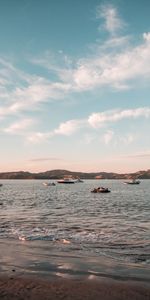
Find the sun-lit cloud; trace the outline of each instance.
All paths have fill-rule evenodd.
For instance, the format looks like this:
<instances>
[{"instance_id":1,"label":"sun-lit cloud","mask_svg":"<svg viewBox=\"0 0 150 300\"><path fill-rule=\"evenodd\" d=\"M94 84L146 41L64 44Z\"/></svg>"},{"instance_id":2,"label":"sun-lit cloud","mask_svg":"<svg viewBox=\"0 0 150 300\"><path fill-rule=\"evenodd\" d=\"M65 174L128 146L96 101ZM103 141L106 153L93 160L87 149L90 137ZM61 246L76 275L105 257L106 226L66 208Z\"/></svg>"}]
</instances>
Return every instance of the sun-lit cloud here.
<instances>
[{"instance_id":1,"label":"sun-lit cloud","mask_svg":"<svg viewBox=\"0 0 150 300\"><path fill-rule=\"evenodd\" d=\"M101 19L101 17L104 21L104 25L103 26L109 33L113 35L115 34L125 26L125 24L121 18L120 17L117 8L111 4L104 4L97 6L96 13L96 15L97 19ZM99 30L102 30L101 26L99 26Z\"/></svg>"},{"instance_id":2,"label":"sun-lit cloud","mask_svg":"<svg viewBox=\"0 0 150 300\"><path fill-rule=\"evenodd\" d=\"M37 169L44 166L69 166L72 159L70 155L70 147L76 154L73 164L75 168L91 164L93 169L93 161L98 169L98 162L104 158L103 164L107 165L111 155L121 156L134 153L139 166L140 157L145 164L149 157L149 142L148 138L150 111L149 100L150 70L150 32L147 26L147 16L143 9L140 20L142 27L138 20L139 10L134 15L134 6L129 2L124 13L123 6L117 1L99 1L99 6L92 4L85 6L84 17L81 9L81 19L83 27L70 27L68 31L64 31L64 38L60 39L58 26L52 26L54 18L47 19L47 24L52 33L44 31L45 23L41 23L41 30L38 30L32 40L32 31L25 34L23 43L16 47L15 43L9 46L9 38L2 37L4 51L0 53L0 116L1 158L5 157L5 165L8 160L8 152L19 161L15 149L16 145L20 144L20 166L23 159L26 168L38 165ZM62 31L67 24L63 19L66 13L66 8L61 16L55 16L55 21L62 25ZM21 40L23 33L16 30L14 26L14 41ZM3 28L7 28L9 19L3 17ZM28 20L37 21L32 12L33 6ZM24 19L22 30L26 28L26 19ZM77 38L73 34L75 28L78 33ZM132 14L133 18L128 18L128 12ZM64 161L59 158L59 150ZM99 150L102 154L99 159ZM13 144L11 152L11 140ZM148 150L142 152L142 148ZM69 13L71 18L72 9ZM45 32L44 37L41 32Z\"/></svg>"},{"instance_id":3,"label":"sun-lit cloud","mask_svg":"<svg viewBox=\"0 0 150 300\"><path fill-rule=\"evenodd\" d=\"M146 33L143 33L143 38L148 42L150 42L150 32Z\"/></svg>"},{"instance_id":4,"label":"sun-lit cloud","mask_svg":"<svg viewBox=\"0 0 150 300\"><path fill-rule=\"evenodd\" d=\"M120 136L119 139L118 137L119 143L127 145L131 144L136 138L136 134L133 134L129 133L131 134L125 134L124 136Z\"/></svg>"},{"instance_id":5,"label":"sun-lit cloud","mask_svg":"<svg viewBox=\"0 0 150 300\"><path fill-rule=\"evenodd\" d=\"M111 88L118 89L126 89L133 88L138 81L141 86L145 80L149 83L150 73L150 42L148 38L149 34L145 40L140 44L136 46L130 46L120 50L120 52L107 52L101 52L99 48L99 53L95 53L95 56L89 57L88 59L84 59L80 60L79 66L73 71L73 81L77 90L81 91L87 90L91 90L95 88L105 87L107 86Z\"/></svg>"},{"instance_id":6,"label":"sun-lit cloud","mask_svg":"<svg viewBox=\"0 0 150 300\"><path fill-rule=\"evenodd\" d=\"M141 86L146 84L149 85L150 77L150 33L148 32L143 33L143 40L140 39L138 44L133 46L126 36L114 36L106 40L103 45L96 43L95 52L89 53L84 57L77 59L72 63L71 59L67 58L63 59L63 63L59 65L54 55L36 59L34 61L30 60L30 66L37 64L43 65L44 68L48 70L52 69L55 73L54 78L49 75L43 75L36 73L26 73L20 69L15 67L13 62L6 61L6 59L1 59L0 63L2 67L0 73L0 80L1 84L0 91L0 101L1 105L0 110L0 117L2 118L22 112L36 110L42 105L56 101L61 101L67 97L76 93L81 94L88 91L95 91L96 89L107 88L119 90L122 89L128 89ZM112 9L114 15L116 17L115 10ZM116 28L118 26L114 24L112 27ZM59 53L65 57L65 54ZM54 60L52 64L52 59Z\"/></svg>"},{"instance_id":7,"label":"sun-lit cloud","mask_svg":"<svg viewBox=\"0 0 150 300\"><path fill-rule=\"evenodd\" d=\"M104 142L107 146L112 140L114 135L114 132L111 130L108 130L103 136Z\"/></svg>"},{"instance_id":8,"label":"sun-lit cloud","mask_svg":"<svg viewBox=\"0 0 150 300\"><path fill-rule=\"evenodd\" d=\"M111 129L107 130L102 136L102 139L100 140L104 141L104 142L106 146L110 144L114 146L115 148L119 146L117 145L124 145L126 146L134 142L136 139L137 138L135 132L134 134L128 133L123 134L125 135L115 134L116 133L112 130Z\"/></svg>"},{"instance_id":9,"label":"sun-lit cloud","mask_svg":"<svg viewBox=\"0 0 150 300\"><path fill-rule=\"evenodd\" d=\"M39 83L38 79L36 83L31 85L26 88L17 88L14 92L12 96L16 101L9 107L9 111L14 111L26 109L28 110L29 108L28 104L32 105L33 106L29 109L32 109L34 104L42 103L43 102L47 101L47 99L51 100L52 99L59 99L63 96L63 92L65 92L69 87L69 86L64 84L58 83L50 83L43 80Z\"/></svg>"},{"instance_id":10,"label":"sun-lit cloud","mask_svg":"<svg viewBox=\"0 0 150 300\"><path fill-rule=\"evenodd\" d=\"M55 129L49 132L44 133L40 132L30 134L27 139L29 139L27 140L34 143L38 142L41 142L45 140L47 140L55 136L60 136L58 135L66 136L70 136L82 128L85 127L86 120L68 120L68 121L60 123L60 125Z\"/></svg>"},{"instance_id":11,"label":"sun-lit cloud","mask_svg":"<svg viewBox=\"0 0 150 300\"><path fill-rule=\"evenodd\" d=\"M43 133L37 132L39 133L32 133L28 138L29 141L34 142L39 142L50 139L51 138L58 135L67 136L69 137L78 131L81 131L81 129L87 130L88 131L92 129L97 131L99 128L103 128L108 127L108 125L118 122L125 119L129 119L133 120L141 117L146 118L150 118L150 108L148 107L139 107L141 108L123 110L119 109L97 113L92 113L88 118L82 119L69 120L60 124L57 128L49 132ZM128 144L132 142L135 138L136 137L131 134L127 134L122 137L116 138L112 129L108 129L103 135L103 140L107 146L114 138L119 142L123 142L124 144ZM87 132L84 136L84 139L86 143L90 143L92 141L96 138L93 134Z\"/></svg>"},{"instance_id":12,"label":"sun-lit cloud","mask_svg":"<svg viewBox=\"0 0 150 300\"><path fill-rule=\"evenodd\" d=\"M148 107L141 107L143 108L129 109L125 110L117 109L119 110L114 110L98 113L94 113L89 116L88 121L90 125L94 128L98 128L103 126L109 123L111 123L119 121L123 119L135 119L139 117L150 117L150 108Z\"/></svg>"},{"instance_id":13,"label":"sun-lit cloud","mask_svg":"<svg viewBox=\"0 0 150 300\"><path fill-rule=\"evenodd\" d=\"M31 74L23 72L22 70L15 67L13 62L8 62L4 59L0 58L0 63L1 67L0 72L0 104L1 102L0 109L0 118L4 117L25 111L31 111L37 109L39 105L49 101L59 100L63 98L70 88L70 83L65 83L60 81L54 81L44 76L38 75L33 73Z\"/></svg>"},{"instance_id":14,"label":"sun-lit cloud","mask_svg":"<svg viewBox=\"0 0 150 300\"><path fill-rule=\"evenodd\" d=\"M40 132L33 132L29 134L27 138L27 141L33 143L33 144L40 143L44 142L48 140L54 136L53 132L48 132L44 133Z\"/></svg>"},{"instance_id":15,"label":"sun-lit cloud","mask_svg":"<svg viewBox=\"0 0 150 300\"><path fill-rule=\"evenodd\" d=\"M20 120L12 124L3 130L5 132L11 134L21 134L25 132L34 122L33 120L28 118L29 119L26 119Z\"/></svg>"},{"instance_id":16,"label":"sun-lit cloud","mask_svg":"<svg viewBox=\"0 0 150 300\"><path fill-rule=\"evenodd\" d=\"M89 144L91 144L96 138L97 140L97 135L96 135L92 133L93 134L89 133L86 133L84 136L83 142L88 145Z\"/></svg>"},{"instance_id":17,"label":"sun-lit cloud","mask_svg":"<svg viewBox=\"0 0 150 300\"><path fill-rule=\"evenodd\" d=\"M90 144L98 138L105 146L122 144L127 145L134 142L135 136L131 133L126 133L122 136L116 133L113 128L113 124L125 120L134 120L138 118L150 118L150 107L142 107L131 109L116 109L104 111L89 112L87 117L83 109L81 118L75 120L70 116L69 120L63 119L63 114L56 126L52 129L47 128L44 133L39 126L37 130L32 127L34 121L27 117L28 113L35 113L42 108L42 112L40 122L44 122L42 115L48 114L52 103L60 101L70 102L71 97L74 98L74 102L79 103L82 95L86 95L89 91L94 94L102 90L101 92L127 90L136 89L150 84L150 32L146 32L142 33L138 40L132 44L132 36L126 35L121 35L126 25L115 6L106 4L97 7L97 20L101 26L98 30L106 30L109 34L105 39L94 41L91 48L87 48L87 52L79 57L71 57L62 50L56 51L56 54L51 50L46 51L33 57L24 57L25 61L28 65L28 71L24 71L21 66L19 68L19 61L6 58L0 58L0 121L5 120L5 127L3 130L4 134L23 135L29 143L42 143L61 136L67 139L75 134L83 132L83 143ZM102 97L97 97L97 101L102 101ZM16 120L11 124L10 117ZM90 98L92 103L93 97ZM122 100L120 96L120 104ZM41 114L38 114L39 119Z\"/></svg>"},{"instance_id":18,"label":"sun-lit cloud","mask_svg":"<svg viewBox=\"0 0 150 300\"><path fill-rule=\"evenodd\" d=\"M71 135L77 131L78 130L85 126L85 120L70 120L60 124L58 128L54 130L54 134L66 135L67 136Z\"/></svg>"},{"instance_id":19,"label":"sun-lit cloud","mask_svg":"<svg viewBox=\"0 0 150 300\"><path fill-rule=\"evenodd\" d=\"M35 84L32 84L27 87L18 87L12 92L8 92L6 95L7 99L11 99L10 101L6 103L6 101L0 108L0 118L2 118L13 115L19 114L20 112L38 110L41 104L59 99L59 100L63 98L68 91L70 87L68 84L56 83L50 83L45 80L42 82L37 81ZM2 93L0 97L3 97Z\"/></svg>"}]
</instances>

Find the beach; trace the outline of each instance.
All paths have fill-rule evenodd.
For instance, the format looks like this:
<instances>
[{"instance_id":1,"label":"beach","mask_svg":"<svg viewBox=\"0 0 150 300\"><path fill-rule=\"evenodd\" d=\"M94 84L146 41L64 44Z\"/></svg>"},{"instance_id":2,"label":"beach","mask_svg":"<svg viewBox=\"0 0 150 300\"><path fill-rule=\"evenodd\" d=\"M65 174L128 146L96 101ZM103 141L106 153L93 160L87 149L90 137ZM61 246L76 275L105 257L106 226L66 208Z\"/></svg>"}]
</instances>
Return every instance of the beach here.
<instances>
[{"instance_id":1,"label":"beach","mask_svg":"<svg viewBox=\"0 0 150 300\"><path fill-rule=\"evenodd\" d=\"M48 299L59 300L63 299L70 300L78 300L82 299L93 300L101 300L99 299L108 300L150 300L150 287L146 284L142 282L126 281L125 282L121 281L101 279L102 280L68 280L70 279L52 280L34 279L30 277L26 278L11 276L9 277L0 277L0 299L13 300L24 300L28 299L35 300L50 300Z\"/></svg>"},{"instance_id":2,"label":"beach","mask_svg":"<svg viewBox=\"0 0 150 300\"><path fill-rule=\"evenodd\" d=\"M55 300L66 299L78 300L82 299L87 300L150 300L149 268L143 266L127 265L115 262L107 257L78 257L73 253L66 255L67 254L53 252L49 246L49 242L45 242L40 249L39 241L30 242L22 241L9 241L2 239L0 243L1 254L0 259L0 299L13 300L24 300L28 299L35 300L46 300L50 299ZM41 255L39 252L39 248L41 251Z\"/></svg>"},{"instance_id":3,"label":"beach","mask_svg":"<svg viewBox=\"0 0 150 300\"><path fill-rule=\"evenodd\" d=\"M82 299L93 300L99 299L108 300L150 300L150 255L149 232L149 182L144 182L137 188L123 185L121 181L109 181L111 191L108 195L96 195L89 192L96 185L96 181L86 181L80 185L67 186L57 185L49 189L45 188L42 181L3 181L3 188L0 195L1 208L0 213L0 299L13 300L25 300L68 299L78 300ZM108 180L102 183L108 186Z\"/></svg>"}]
</instances>

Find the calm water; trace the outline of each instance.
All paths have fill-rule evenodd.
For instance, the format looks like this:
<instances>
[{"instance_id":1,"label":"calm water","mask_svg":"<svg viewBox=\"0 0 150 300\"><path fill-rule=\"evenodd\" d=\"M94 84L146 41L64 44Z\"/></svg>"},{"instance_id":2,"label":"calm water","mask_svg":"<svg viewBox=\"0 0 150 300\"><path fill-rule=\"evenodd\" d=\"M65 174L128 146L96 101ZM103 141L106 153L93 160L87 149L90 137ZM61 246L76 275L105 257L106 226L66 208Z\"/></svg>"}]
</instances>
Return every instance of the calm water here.
<instances>
[{"instance_id":1,"label":"calm water","mask_svg":"<svg viewBox=\"0 0 150 300\"><path fill-rule=\"evenodd\" d=\"M141 181L140 185L124 185L123 181L115 180L104 180L100 181L92 180L87 180L82 183L78 183L71 185L56 184L56 186L45 187L42 180L0 180L3 185L0 189L0 238L1 246L4 240L10 245L14 244L25 247L32 250L32 256L34 251L40 255L53 255L59 253L70 256L86 258L94 257L99 258L102 256L126 264L133 264L148 268L150 260L150 180L145 180ZM105 194L94 194L89 191L95 187L100 185L107 187L111 189L111 193Z\"/></svg>"}]
</instances>

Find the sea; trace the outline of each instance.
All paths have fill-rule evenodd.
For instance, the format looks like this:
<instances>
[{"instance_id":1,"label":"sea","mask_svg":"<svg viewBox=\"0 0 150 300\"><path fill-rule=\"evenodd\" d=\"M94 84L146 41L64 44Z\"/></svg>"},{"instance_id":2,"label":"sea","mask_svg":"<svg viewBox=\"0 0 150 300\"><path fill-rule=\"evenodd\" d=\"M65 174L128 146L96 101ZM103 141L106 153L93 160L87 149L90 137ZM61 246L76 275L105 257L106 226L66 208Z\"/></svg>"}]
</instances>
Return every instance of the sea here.
<instances>
[{"instance_id":1,"label":"sea","mask_svg":"<svg viewBox=\"0 0 150 300\"><path fill-rule=\"evenodd\" d=\"M6 273L17 272L20 274L74 278L82 277L91 278L99 277L128 278L148 281L150 278L150 180L141 180L140 185L127 185L121 180L86 180L73 184L59 184L55 180L56 186L45 186L43 180L1 180L2 185L0 188L0 272ZM91 193L92 189L99 186L107 187L112 191L109 193Z\"/></svg>"}]
</instances>

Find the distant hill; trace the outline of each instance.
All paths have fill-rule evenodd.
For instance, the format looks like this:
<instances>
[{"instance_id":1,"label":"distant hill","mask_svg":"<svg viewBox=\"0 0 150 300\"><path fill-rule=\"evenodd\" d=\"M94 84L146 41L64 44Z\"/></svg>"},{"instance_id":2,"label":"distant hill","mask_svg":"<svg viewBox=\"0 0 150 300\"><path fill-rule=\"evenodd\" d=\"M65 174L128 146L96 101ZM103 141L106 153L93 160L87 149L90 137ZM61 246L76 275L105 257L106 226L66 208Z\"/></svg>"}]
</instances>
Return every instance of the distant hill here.
<instances>
[{"instance_id":1,"label":"distant hill","mask_svg":"<svg viewBox=\"0 0 150 300\"><path fill-rule=\"evenodd\" d=\"M44 172L37 173L33 173L21 171L13 172L4 172L0 173L0 179L59 179L64 177L65 175L69 176L79 177L82 179L96 179L94 178L101 179L130 179L134 178L145 179L150 179L150 169L146 171L140 171L133 173L129 173L121 174L110 172L98 172L92 173L78 172L74 172L66 170L62 170L56 169L58 170L52 170Z\"/></svg>"}]
</instances>

